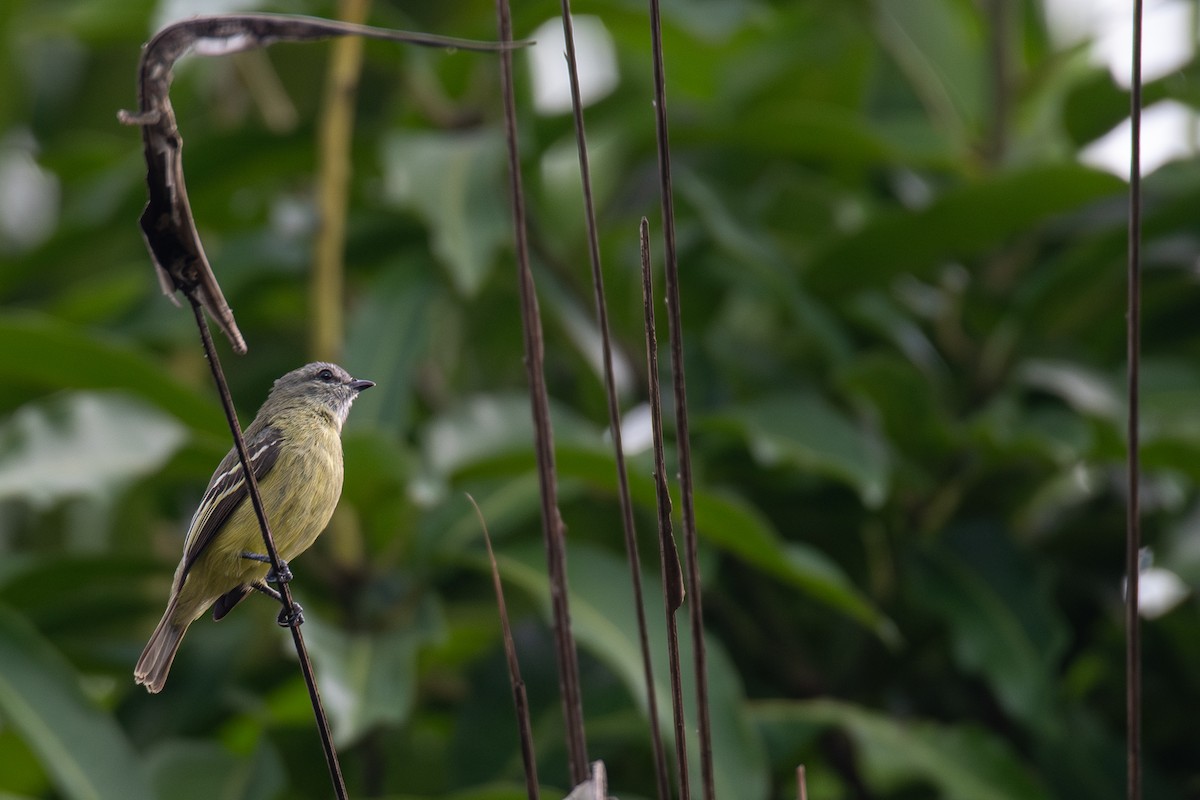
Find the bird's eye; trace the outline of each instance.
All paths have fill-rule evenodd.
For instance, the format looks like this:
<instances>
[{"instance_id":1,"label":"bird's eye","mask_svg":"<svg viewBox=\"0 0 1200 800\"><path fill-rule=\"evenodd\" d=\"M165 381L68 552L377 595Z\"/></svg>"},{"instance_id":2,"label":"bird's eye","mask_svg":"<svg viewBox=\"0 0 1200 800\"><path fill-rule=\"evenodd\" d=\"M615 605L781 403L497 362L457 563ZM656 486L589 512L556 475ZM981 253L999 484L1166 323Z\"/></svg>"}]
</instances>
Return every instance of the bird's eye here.
<instances>
[{"instance_id":1,"label":"bird's eye","mask_svg":"<svg viewBox=\"0 0 1200 800\"><path fill-rule=\"evenodd\" d=\"M323 369L318 372L317 377L321 380L326 382L330 382L334 380L334 376L331 370L327 369Z\"/></svg>"}]
</instances>

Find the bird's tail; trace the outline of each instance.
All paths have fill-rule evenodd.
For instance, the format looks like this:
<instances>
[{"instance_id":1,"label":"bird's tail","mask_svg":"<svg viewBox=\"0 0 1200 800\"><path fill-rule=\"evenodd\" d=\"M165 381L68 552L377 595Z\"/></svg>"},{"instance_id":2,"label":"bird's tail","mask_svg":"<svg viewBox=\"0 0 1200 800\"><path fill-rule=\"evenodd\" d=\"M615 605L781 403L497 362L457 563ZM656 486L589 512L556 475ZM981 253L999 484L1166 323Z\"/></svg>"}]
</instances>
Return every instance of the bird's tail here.
<instances>
[{"instance_id":1,"label":"bird's tail","mask_svg":"<svg viewBox=\"0 0 1200 800\"><path fill-rule=\"evenodd\" d=\"M172 600L149 640L134 669L135 682L144 685L149 693L161 692L188 624L179 625L171 620L176 610L176 602Z\"/></svg>"}]
</instances>

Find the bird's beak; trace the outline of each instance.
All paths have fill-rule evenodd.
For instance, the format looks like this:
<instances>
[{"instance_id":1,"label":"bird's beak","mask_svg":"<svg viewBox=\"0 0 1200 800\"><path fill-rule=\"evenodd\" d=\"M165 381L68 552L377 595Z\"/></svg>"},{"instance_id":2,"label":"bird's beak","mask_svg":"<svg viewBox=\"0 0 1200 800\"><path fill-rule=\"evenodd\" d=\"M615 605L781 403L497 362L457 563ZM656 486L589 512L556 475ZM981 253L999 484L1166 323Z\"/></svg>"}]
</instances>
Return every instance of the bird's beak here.
<instances>
[{"instance_id":1,"label":"bird's beak","mask_svg":"<svg viewBox=\"0 0 1200 800\"><path fill-rule=\"evenodd\" d=\"M357 379L351 381L347 386L357 393L376 385L373 381Z\"/></svg>"}]
</instances>

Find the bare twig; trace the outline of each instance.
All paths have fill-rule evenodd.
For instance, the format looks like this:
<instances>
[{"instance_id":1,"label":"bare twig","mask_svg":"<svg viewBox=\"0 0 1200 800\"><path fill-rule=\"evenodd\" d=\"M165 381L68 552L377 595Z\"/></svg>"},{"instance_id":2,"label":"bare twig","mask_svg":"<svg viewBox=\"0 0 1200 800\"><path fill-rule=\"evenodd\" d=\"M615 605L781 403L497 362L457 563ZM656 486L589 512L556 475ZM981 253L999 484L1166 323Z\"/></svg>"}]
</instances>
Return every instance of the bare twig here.
<instances>
[{"instance_id":1,"label":"bare twig","mask_svg":"<svg viewBox=\"0 0 1200 800\"><path fill-rule=\"evenodd\" d=\"M1131 98L1131 153L1127 281L1127 353L1128 367L1127 432L1128 444L1127 463L1128 495L1126 529L1126 702L1127 724L1127 800L1140 800L1142 793L1141 764L1141 636L1139 602L1141 535L1140 522L1140 473L1139 400L1141 289L1141 161L1140 157L1142 86L1142 0L1135 0L1133 11Z\"/></svg>"},{"instance_id":2,"label":"bare twig","mask_svg":"<svg viewBox=\"0 0 1200 800\"><path fill-rule=\"evenodd\" d=\"M569 0L562 0L562 18L585 213L596 314L601 336L603 374L616 468L625 547L630 570L643 670L655 773L659 800L670 800L667 768L658 716L656 692L646 619L633 509L623 448L620 411L614 377L610 329L605 294L589 160L570 5Z\"/></svg>"},{"instance_id":3,"label":"bare twig","mask_svg":"<svg viewBox=\"0 0 1200 800\"><path fill-rule=\"evenodd\" d=\"M650 0L651 34L653 58L657 148L660 179L660 194L664 241L664 268L671 357L683 531L689 592L689 605L697 699L701 777L705 800L715 800L715 788L702 598L699 574L685 377L679 281L675 234L665 87L665 75L659 0Z\"/></svg>"},{"instance_id":4,"label":"bare twig","mask_svg":"<svg viewBox=\"0 0 1200 800\"><path fill-rule=\"evenodd\" d=\"M553 438L543 366L544 345L535 287L529 263L524 201L521 181L511 51L505 48L500 55L501 75L514 228L525 360L534 428L534 441L542 509L543 532L547 558L560 689L563 707L571 782L577 784L587 780L588 770L577 652L571 631L563 522L558 507ZM496 0L500 43L509 43L512 37L510 9L507 0Z\"/></svg>"},{"instance_id":5,"label":"bare twig","mask_svg":"<svg viewBox=\"0 0 1200 800\"><path fill-rule=\"evenodd\" d=\"M521 675L498 566L484 517L473 496L468 493L467 497L474 509L482 529L490 563L501 623L504 646L517 718L528 800L538 800L539 790L532 732L526 688Z\"/></svg>"},{"instance_id":6,"label":"bare twig","mask_svg":"<svg viewBox=\"0 0 1200 800\"><path fill-rule=\"evenodd\" d=\"M797 766L797 796L798 800L808 800L806 781L806 771L805 766L802 764Z\"/></svg>"},{"instance_id":7,"label":"bare twig","mask_svg":"<svg viewBox=\"0 0 1200 800\"><path fill-rule=\"evenodd\" d=\"M310 292L312 352L316 360L335 361L340 360L343 328L344 257L348 183L351 170L351 145L353 134L355 102L363 55L363 39L359 37L343 37L333 43L326 79L324 111L319 117L318 140L319 162L316 195L319 222L316 234ZM359 25L366 20L371 0L340 0L339 15L344 21Z\"/></svg>"},{"instance_id":8,"label":"bare twig","mask_svg":"<svg viewBox=\"0 0 1200 800\"><path fill-rule=\"evenodd\" d=\"M188 291L187 296L191 304L202 342L221 400L246 482L249 496L260 526L265 550L274 573L278 575L283 573L251 461L231 397L200 302L192 293ZM323 706L296 612L298 608L292 599L288 583L283 581L277 584L282 611L281 617L294 621L289 625L305 683L308 690L331 780L338 800L346 800L347 794L340 766Z\"/></svg>"},{"instance_id":9,"label":"bare twig","mask_svg":"<svg viewBox=\"0 0 1200 800\"><path fill-rule=\"evenodd\" d=\"M239 354L247 348L200 243L188 200L181 159L182 141L169 97L173 65L190 49L204 55L221 55L264 46L281 41L308 41L351 35L436 47L491 51L514 47L525 43L486 43L425 34L381 29L309 17L260 14L196 17L169 25L154 36L143 49L138 77L139 112L119 111L118 118L122 123L141 126L147 169L148 203L139 221L164 294L173 299L175 290L192 297L207 311Z\"/></svg>"},{"instance_id":10,"label":"bare twig","mask_svg":"<svg viewBox=\"0 0 1200 800\"><path fill-rule=\"evenodd\" d=\"M689 800L690 792L678 633L676 613L683 603L685 594L678 553L672 533L671 510L672 506L666 475L662 422L660 385L658 375L658 351L655 330L648 221L643 217L639 225L647 367L655 464L654 471L659 547L667 637L676 758L681 800Z\"/></svg>"}]
</instances>

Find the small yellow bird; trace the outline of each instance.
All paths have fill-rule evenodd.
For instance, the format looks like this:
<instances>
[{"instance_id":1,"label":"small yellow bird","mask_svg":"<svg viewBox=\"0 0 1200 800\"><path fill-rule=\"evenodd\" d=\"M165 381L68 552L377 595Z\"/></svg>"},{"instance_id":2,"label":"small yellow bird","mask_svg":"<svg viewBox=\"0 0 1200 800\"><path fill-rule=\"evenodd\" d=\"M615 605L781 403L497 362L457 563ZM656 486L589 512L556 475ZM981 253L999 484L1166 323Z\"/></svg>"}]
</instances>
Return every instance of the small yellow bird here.
<instances>
[{"instance_id":1,"label":"small yellow bird","mask_svg":"<svg viewBox=\"0 0 1200 800\"><path fill-rule=\"evenodd\" d=\"M286 562L306 550L326 526L338 502L343 484L343 458L340 433L353 402L360 392L375 385L372 381L353 379L341 366L317 361L279 377L244 437L280 561ZM214 604L213 617L219 620L253 589L278 596L267 584L269 567L259 526L236 451L232 448L217 468L189 526L167 608L134 669L134 680L155 694L162 689L186 628Z\"/></svg>"}]
</instances>

